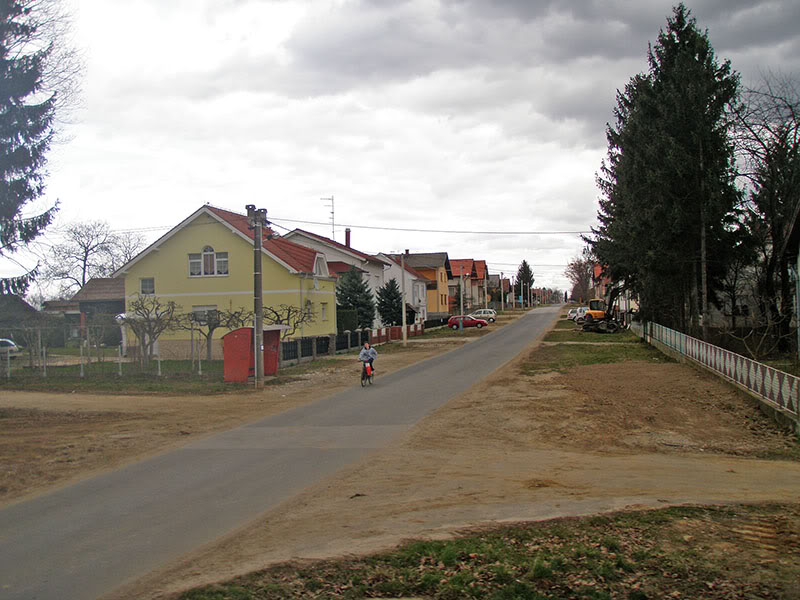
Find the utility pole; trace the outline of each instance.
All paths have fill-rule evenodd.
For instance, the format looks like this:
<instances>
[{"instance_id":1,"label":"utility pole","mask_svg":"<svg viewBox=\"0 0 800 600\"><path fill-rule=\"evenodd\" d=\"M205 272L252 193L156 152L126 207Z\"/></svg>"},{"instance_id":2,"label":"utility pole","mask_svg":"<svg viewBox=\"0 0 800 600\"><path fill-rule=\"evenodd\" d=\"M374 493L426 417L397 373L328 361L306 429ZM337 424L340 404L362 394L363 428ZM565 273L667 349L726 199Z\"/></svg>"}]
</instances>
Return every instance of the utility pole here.
<instances>
[{"instance_id":1,"label":"utility pole","mask_svg":"<svg viewBox=\"0 0 800 600\"><path fill-rule=\"evenodd\" d=\"M405 258L409 251L407 248L404 253L401 254L401 285L402 307L402 345L407 347L407 324L406 301L405 282L406 278L405 263Z\"/></svg>"},{"instance_id":2,"label":"utility pole","mask_svg":"<svg viewBox=\"0 0 800 600\"><path fill-rule=\"evenodd\" d=\"M500 280L499 282L500 286L501 308L501 312L505 311L504 310L504 298L505 294L504 287L504 275L502 271L500 274Z\"/></svg>"},{"instance_id":3,"label":"utility pole","mask_svg":"<svg viewBox=\"0 0 800 600\"><path fill-rule=\"evenodd\" d=\"M461 267L460 280L459 288L460 306L460 316L463 317L459 319L459 330L463 332L463 325L464 303L464 297L463 299L464 294L463 285L463 267Z\"/></svg>"},{"instance_id":4,"label":"utility pole","mask_svg":"<svg viewBox=\"0 0 800 600\"><path fill-rule=\"evenodd\" d=\"M488 267L487 267L484 272L484 304L486 305L483 307L488 309Z\"/></svg>"},{"instance_id":5,"label":"utility pole","mask_svg":"<svg viewBox=\"0 0 800 600\"><path fill-rule=\"evenodd\" d=\"M254 230L254 348L255 352L254 379L256 389L261 389L264 385L263 305L262 262L262 244L263 228L267 223L267 209L256 209L254 205L246 205L249 227Z\"/></svg>"}]
</instances>

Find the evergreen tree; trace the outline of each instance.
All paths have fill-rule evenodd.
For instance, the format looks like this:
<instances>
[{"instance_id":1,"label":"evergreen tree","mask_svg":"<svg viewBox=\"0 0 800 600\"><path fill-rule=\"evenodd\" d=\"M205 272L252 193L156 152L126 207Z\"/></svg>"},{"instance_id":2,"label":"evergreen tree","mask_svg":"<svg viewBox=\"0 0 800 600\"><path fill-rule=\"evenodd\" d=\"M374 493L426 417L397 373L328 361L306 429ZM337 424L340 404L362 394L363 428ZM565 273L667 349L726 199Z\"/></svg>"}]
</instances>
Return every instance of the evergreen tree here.
<instances>
[{"instance_id":1,"label":"evergreen tree","mask_svg":"<svg viewBox=\"0 0 800 600\"><path fill-rule=\"evenodd\" d=\"M35 18L37 6L28 0L0 0L0 256L14 253L35 239L54 218L55 207L35 216L22 217L23 207L41 197L44 191L46 155L53 139L53 127L56 105L56 94L45 86L50 56L54 47L51 43L38 43L46 32L40 31L44 24ZM20 277L0 279L0 293L23 293L37 273L34 269Z\"/></svg>"},{"instance_id":2,"label":"evergreen tree","mask_svg":"<svg viewBox=\"0 0 800 600\"><path fill-rule=\"evenodd\" d=\"M377 311L385 325L393 326L402 324L402 295L398 283L394 277L377 290Z\"/></svg>"},{"instance_id":3,"label":"evergreen tree","mask_svg":"<svg viewBox=\"0 0 800 600\"><path fill-rule=\"evenodd\" d=\"M613 281L622 281L639 296L643 316L686 331L689 321L694 329L719 290L731 256L729 235L740 196L734 185L734 157L730 131L732 108L737 100L738 78L727 61L718 65L706 32L700 32L686 7L680 3L648 53L649 73L635 76L618 96L614 126L607 127L608 155L597 181L603 195L598 216L600 224L589 244Z\"/></svg>"},{"instance_id":4,"label":"evergreen tree","mask_svg":"<svg viewBox=\"0 0 800 600\"><path fill-rule=\"evenodd\" d=\"M523 260L518 269L516 278L517 296L522 295L522 301L523 305L530 304L529 294L534 282L534 274L530 266L525 259Z\"/></svg>"},{"instance_id":5,"label":"evergreen tree","mask_svg":"<svg viewBox=\"0 0 800 600\"><path fill-rule=\"evenodd\" d=\"M375 312L375 305L372 293L369 288L366 282L362 280L360 272L354 268L342 274L337 284L336 293L338 306L347 309L355 309L358 313L358 324L359 328L371 328L374 320Z\"/></svg>"}]
</instances>

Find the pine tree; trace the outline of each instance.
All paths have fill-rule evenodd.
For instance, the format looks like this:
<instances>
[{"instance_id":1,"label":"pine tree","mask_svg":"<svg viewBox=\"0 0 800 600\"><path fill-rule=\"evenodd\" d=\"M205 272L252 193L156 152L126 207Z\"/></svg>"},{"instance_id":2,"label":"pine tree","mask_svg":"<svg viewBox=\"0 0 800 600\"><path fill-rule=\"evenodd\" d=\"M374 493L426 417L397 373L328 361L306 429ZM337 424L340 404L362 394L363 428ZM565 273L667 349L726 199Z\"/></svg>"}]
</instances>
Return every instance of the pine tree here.
<instances>
[{"instance_id":1,"label":"pine tree","mask_svg":"<svg viewBox=\"0 0 800 600\"><path fill-rule=\"evenodd\" d=\"M54 218L56 207L31 217L22 217L23 207L41 197L44 191L46 154L51 146L57 94L45 91L45 69L53 49L52 43L26 52L31 41L42 37L36 20L31 18L31 3L24 0L0 0L0 256L14 253L35 239ZM23 294L37 273L34 269L20 277L0 279L0 293Z\"/></svg>"},{"instance_id":2,"label":"pine tree","mask_svg":"<svg viewBox=\"0 0 800 600\"><path fill-rule=\"evenodd\" d=\"M718 65L706 32L700 32L685 5L679 4L648 54L649 72L633 77L623 92L618 93L614 126L607 127L608 155L597 181L603 196L598 217L600 224L589 244L613 281L622 281L639 296L643 317L686 330L689 320L695 328L721 284L730 256L729 230L740 198L734 184L734 156L730 134L731 112L738 95L738 78L727 61Z\"/></svg>"},{"instance_id":3,"label":"pine tree","mask_svg":"<svg viewBox=\"0 0 800 600\"><path fill-rule=\"evenodd\" d=\"M402 295L398 283L394 277L377 290L377 311L385 325L393 326L402 324Z\"/></svg>"},{"instance_id":4,"label":"pine tree","mask_svg":"<svg viewBox=\"0 0 800 600\"><path fill-rule=\"evenodd\" d=\"M355 309L358 313L358 326L361 328L371 328L374 320L375 312L375 305L372 294L366 282L362 280L360 272L354 268L342 274L337 284L336 293L338 306L347 309Z\"/></svg>"},{"instance_id":5,"label":"pine tree","mask_svg":"<svg viewBox=\"0 0 800 600\"><path fill-rule=\"evenodd\" d=\"M529 293L535 280L533 271L527 261L523 260L518 269L516 280L516 285L518 289L517 296L522 295L523 306L529 303Z\"/></svg>"}]
</instances>

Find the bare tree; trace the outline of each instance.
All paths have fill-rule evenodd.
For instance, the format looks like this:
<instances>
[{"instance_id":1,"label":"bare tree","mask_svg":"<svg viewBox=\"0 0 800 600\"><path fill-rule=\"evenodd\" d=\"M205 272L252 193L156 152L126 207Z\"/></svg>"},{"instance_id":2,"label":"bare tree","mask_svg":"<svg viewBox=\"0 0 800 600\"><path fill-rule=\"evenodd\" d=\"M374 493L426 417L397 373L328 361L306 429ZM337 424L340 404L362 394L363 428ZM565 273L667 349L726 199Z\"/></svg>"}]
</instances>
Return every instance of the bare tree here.
<instances>
[{"instance_id":1,"label":"bare tree","mask_svg":"<svg viewBox=\"0 0 800 600\"><path fill-rule=\"evenodd\" d=\"M147 365L154 355L154 345L158 338L166 331L174 330L180 327L180 306L173 301L162 302L157 296L143 295L138 295L136 299L129 301L128 310L119 319L133 331L138 341L141 352L141 358L143 366Z\"/></svg>"},{"instance_id":2,"label":"bare tree","mask_svg":"<svg viewBox=\"0 0 800 600\"><path fill-rule=\"evenodd\" d=\"M45 258L44 274L49 280L61 283L61 294L77 291L91 278L108 276L136 255L144 245L144 238L139 234L126 233L121 235L113 233L107 221L93 221L72 223L64 229L64 241L53 246Z\"/></svg>"},{"instance_id":3,"label":"bare tree","mask_svg":"<svg viewBox=\"0 0 800 600\"><path fill-rule=\"evenodd\" d=\"M737 115L737 140L743 166L741 173L749 182L750 190L745 209L760 257L762 275L757 292L759 303L765 312L770 312L764 326L777 329L775 336L782 350L787 352L792 312L792 284L788 258L780 252L784 244L787 224L800 200L800 81L782 75L770 74L765 76L760 86L746 91L744 97L745 101Z\"/></svg>"},{"instance_id":4,"label":"bare tree","mask_svg":"<svg viewBox=\"0 0 800 600\"><path fill-rule=\"evenodd\" d=\"M289 327L282 333L282 339L286 339L294 337L298 329L303 325L315 322L315 314L308 308L303 308L291 305L283 304L277 307L271 306L265 306L263 310L265 324L285 325Z\"/></svg>"},{"instance_id":5,"label":"bare tree","mask_svg":"<svg viewBox=\"0 0 800 600\"><path fill-rule=\"evenodd\" d=\"M582 302L588 301L590 294L590 289L592 284L594 263L590 255L589 250L585 248L580 256L574 257L567 266L564 274L572 284L572 297Z\"/></svg>"},{"instance_id":6,"label":"bare tree","mask_svg":"<svg viewBox=\"0 0 800 600\"><path fill-rule=\"evenodd\" d=\"M252 321L253 313L244 309L236 309L231 308L224 310L195 311L180 316L179 327L185 330L195 330L206 339L206 357L208 361L212 360L212 345L214 332L219 328L228 329L234 329L246 326Z\"/></svg>"}]
</instances>

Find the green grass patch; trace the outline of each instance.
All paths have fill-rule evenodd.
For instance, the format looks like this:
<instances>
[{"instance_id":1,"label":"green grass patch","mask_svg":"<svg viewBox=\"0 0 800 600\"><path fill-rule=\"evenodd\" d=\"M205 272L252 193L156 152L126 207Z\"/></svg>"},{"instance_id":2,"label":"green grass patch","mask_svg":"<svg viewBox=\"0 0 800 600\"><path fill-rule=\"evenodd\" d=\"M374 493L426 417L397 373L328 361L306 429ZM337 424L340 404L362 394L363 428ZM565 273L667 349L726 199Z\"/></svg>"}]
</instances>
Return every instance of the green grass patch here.
<instances>
[{"instance_id":1,"label":"green grass patch","mask_svg":"<svg viewBox=\"0 0 800 600\"><path fill-rule=\"evenodd\" d=\"M520 369L523 374L530 375L545 372L557 371L563 373L574 367L593 364L607 364L631 361L647 361L655 363L666 363L674 361L643 342L639 341L630 343L584 344L570 344L541 346L531 352L527 359L521 363Z\"/></svg>"},{"instance_id":2,"label":"green grass patch","mask_svg":"<svg viewBox=\"0 0 800 600\"><path fill-rule=\"evenodd\" d=\"M579 330L561 328L557 327L555 330L551 331L545 336L544 341L553 342L573 342L596 343L612 343L637 342L641 339L634 333L629 330L621 331L614 334L590 332Z\"/></svg>"},{"instance_id":3,"label":"green grass patch","mask_svg":"<svg viewBox=\"0 0 800 600\"><path fill-rule=\"evenodd\" d=\"M447 541L416 541L391 551L362 558L315 562L311 565L284 564L226 582L183 593L182 600L210 600L237 599L270 600L299 598L360 600L375 597L419 597L441 599L522 599L611 598L644 600L670 597L724 600L731 598L797 598L800 564L788 542L800 531L800 505L759 505L719 507L677 507L653 511L616 513L595 521L592 517L556 520L488 530ZM739 534L736 529L753 521L779 524L774 538L763 545Z\"/></svg>"},{"instance_id":4,"label":"green grass patch","mask_svg":"<svg viewBox=\"0 0 800 600\"><path fill-rule=\"evenodd\" d=\"M574 330L578 327L575 322L569 319L563 319L563 318L557 321L554 327L555 330Z\"/></svg>"}]
</instances>

